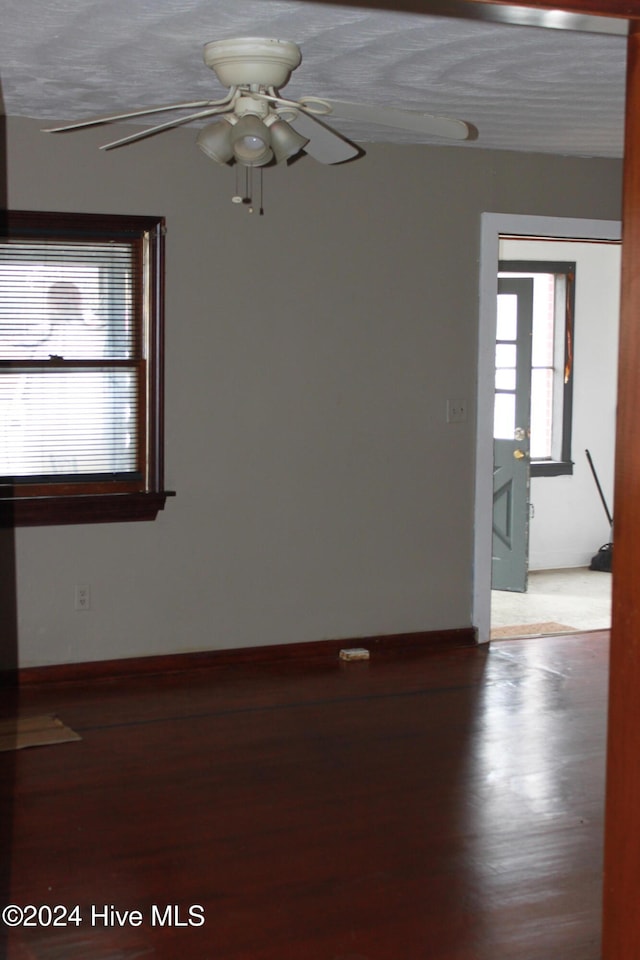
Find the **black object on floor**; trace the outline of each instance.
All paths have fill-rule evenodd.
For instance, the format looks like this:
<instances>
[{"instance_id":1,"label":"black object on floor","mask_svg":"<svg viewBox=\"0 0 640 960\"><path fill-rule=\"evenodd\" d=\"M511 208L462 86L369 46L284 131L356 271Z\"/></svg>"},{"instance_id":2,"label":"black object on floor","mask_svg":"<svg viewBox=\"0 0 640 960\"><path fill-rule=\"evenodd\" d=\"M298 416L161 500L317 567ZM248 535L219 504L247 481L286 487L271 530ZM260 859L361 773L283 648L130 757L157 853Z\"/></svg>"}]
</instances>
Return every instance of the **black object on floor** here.
<instances>
[{"instance_id":1,"label":"black object on floor","mask_svg":"<svg viewBox=\"0 0 640 960\"><path fill-rule=\"evenodd\" d=\"M600 547L597 554L592 557L589 569L598 571L611 572L612 568L613 552L613 543L610 542ZM613 519L602 490L589 450L587 448L585 452L610 526L613 530Z\"/></svg>"}]
</instances>

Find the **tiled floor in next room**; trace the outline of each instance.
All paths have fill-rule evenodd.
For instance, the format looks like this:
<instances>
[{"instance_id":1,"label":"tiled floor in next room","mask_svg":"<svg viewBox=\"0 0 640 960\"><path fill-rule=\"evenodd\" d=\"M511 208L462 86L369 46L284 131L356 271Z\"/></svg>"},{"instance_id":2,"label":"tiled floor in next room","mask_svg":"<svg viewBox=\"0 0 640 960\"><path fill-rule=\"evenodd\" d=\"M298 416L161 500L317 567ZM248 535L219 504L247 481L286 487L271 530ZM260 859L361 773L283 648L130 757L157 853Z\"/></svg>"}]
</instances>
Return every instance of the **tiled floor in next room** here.
<instances>
[{"instance_id":1,"label":"tiled floor in next room","mask_svg":"<svg viewBox=\"0 0 640 960\"><path fill-rule=\"evenodd\" d=\"M509 636L551 632L558 633L559 629L534 629L547 624L569 628L573 631L609 629L611 621L611 573L592 571L585 567L545 571L533 571L529 573L528 589L526 593L516 593L505 591L492 591L491 628L494 639L497 631Z\"/></svg>"}]
</instances>

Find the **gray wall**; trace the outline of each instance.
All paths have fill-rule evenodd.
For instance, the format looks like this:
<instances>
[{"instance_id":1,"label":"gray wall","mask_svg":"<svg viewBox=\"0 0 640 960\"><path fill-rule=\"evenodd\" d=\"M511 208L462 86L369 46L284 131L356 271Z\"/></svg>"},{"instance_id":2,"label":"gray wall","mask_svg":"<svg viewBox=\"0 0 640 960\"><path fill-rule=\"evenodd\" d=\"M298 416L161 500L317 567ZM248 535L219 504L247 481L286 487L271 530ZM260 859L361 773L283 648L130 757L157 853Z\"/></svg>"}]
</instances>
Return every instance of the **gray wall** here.
<instances>
[{"instance_id":1,"label":"gray wall","mask_svg":"<svg viewBox=\"0 0 640 960\"><path fill-rule=\"evenodd\" d=\"M233 205L234 172L216 167L192 146L194 133L182 129L108 155L97 151L105 130L55 137L41 134L37 122L17 119L9 122L9 202L13 208L161 214L167 217L167 486L178 493L155 523L23 529L16 536L20 660L27 665L463 627L471 624L474 457L473 405L477 346L479 228L481 211L614 219L620 216L620 165L616 162L485 152L477 148L371 146L363 160L337 168L319 166L310 159L265 173L265 217ZM468 398L471 416L466 424L446 424L446 398ZM72 609L75 583L90 583L93 609L79 614Z\"/></svg>"}]
</instances>

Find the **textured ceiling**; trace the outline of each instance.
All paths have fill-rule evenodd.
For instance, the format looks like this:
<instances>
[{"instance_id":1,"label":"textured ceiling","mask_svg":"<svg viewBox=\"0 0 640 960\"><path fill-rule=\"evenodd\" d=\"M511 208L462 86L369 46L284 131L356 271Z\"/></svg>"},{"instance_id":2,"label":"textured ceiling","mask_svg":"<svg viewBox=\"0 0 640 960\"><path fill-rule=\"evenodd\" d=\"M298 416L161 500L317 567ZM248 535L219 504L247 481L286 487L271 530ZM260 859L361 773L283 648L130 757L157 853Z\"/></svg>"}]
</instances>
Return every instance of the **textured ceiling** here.
<instances>
[{"instance_id":1,"label":"textured ceiling","mask_svg":"<svg viewBox=\"0 0 640 960\"><path fill-rule=\"evenodd\" d=\"M462 147L523 150L561 154L613 157L622 156L626 42L623 36L537 28L336 5L275 0L1 0L0 74L6 114L50 121L75 119L162 103L221 96L223 92L214 75L202 62L202 45L208 41L237 36L262 36L293 40L302 47L303 61L285 89L288 96L311 95L370 103L377 102L461 118L478 128L478 140ZM383 127L331 120L335 127L358 142L440 142Z\"/></svg>"}]
</instances>

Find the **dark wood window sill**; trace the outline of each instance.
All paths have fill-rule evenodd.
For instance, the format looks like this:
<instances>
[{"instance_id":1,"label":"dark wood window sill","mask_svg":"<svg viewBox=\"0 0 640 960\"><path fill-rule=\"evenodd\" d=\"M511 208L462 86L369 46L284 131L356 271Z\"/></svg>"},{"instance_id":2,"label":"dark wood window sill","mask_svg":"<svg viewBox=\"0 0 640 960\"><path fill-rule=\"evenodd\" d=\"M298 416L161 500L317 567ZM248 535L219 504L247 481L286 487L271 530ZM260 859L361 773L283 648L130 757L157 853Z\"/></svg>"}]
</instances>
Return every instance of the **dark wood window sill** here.
<instances>
[{"instance_id":1,"label":"dark wood window sill","mask_svg":"<svg viewBox=\"0 0 640 960\"><path fill-rule=\"evenodd\" d=\"M175 494L169 490L160 492L82 495L47 497L0 498L0 527L12 527L140 521L152 521L165 506L166 498Z\"/></svg>"},{"instance_id":2,"label":"dark wood window sill","mask_svg":"<svg viewBox=\"0 0 640 960\"><path fill-rule=\"evenodd\" d=\"M531 477L543 477L569 475L573 475L573 461L531 461L530 470Z\"/></svg>"}]
</instances>

